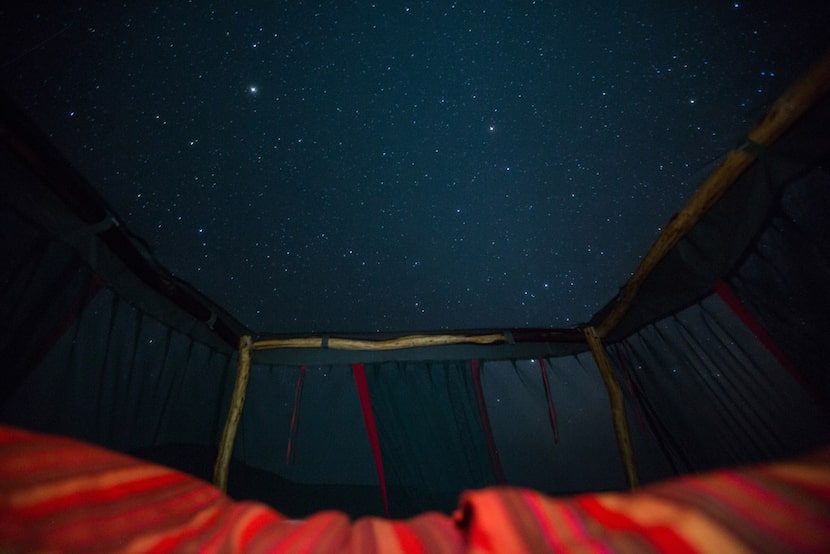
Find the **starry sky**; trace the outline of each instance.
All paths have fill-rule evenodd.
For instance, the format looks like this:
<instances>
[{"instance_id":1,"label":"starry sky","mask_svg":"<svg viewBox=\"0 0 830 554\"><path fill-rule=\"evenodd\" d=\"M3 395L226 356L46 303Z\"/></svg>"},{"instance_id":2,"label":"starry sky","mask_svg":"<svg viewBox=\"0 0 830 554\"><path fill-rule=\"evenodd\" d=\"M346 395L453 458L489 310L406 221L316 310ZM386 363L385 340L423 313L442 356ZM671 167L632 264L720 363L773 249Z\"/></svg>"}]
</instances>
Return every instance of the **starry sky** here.
<instances>
[{"instance_id":1,"label":"starry sky","mask_svg":"<svg viewBox=\"0 0 830 554\"><path fill-rule=\"evenodd\" d=\"M279 333L447 330L520 327L570 327L588 319L620 289L665 223L681 207L729 148L733 147L776 97L829 46L830 2L609 2L497 1L163 2L26 2L0 11L0 77L3 85L102 194L132 231L146 240L163 266L213 299L253 330Z\"/></svg>"}]
</instances>

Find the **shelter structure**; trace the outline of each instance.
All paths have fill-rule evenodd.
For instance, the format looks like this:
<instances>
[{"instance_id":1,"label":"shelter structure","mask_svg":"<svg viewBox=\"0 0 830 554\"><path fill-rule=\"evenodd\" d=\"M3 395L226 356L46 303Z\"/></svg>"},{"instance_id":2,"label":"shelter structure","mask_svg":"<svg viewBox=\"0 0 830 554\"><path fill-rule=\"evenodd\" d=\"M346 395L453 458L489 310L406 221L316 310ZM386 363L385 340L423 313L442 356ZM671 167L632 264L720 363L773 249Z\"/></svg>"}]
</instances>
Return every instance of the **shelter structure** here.
<instances>
[{"instance_id":1,"label":"shelter structure","mask_svg":"<svg viewBox=\"0 0 830 554\"><path fill-rule=\"evenodd\" d=\"M146 246L22 113L3 97L0 208L2 261L0 300L3 377L0 383L0 413L5 424L68 436L171 465L214 482L236 499L260 499L291 517L304 517L323 509L340 509L354 517L368 514L405 517L429 510L451 513L461 491L499 484L527 487L552 495L627 489L683 474L792 457L830 443L830 383L826 368L826 342L830 329L830 56L826 55L770 108L769 112L721 162L690 202L670 221L620 292L588 322L572 329L488 329L391 335L275 336L249 328L160 265Z\"/></svg>"}]
</instances>

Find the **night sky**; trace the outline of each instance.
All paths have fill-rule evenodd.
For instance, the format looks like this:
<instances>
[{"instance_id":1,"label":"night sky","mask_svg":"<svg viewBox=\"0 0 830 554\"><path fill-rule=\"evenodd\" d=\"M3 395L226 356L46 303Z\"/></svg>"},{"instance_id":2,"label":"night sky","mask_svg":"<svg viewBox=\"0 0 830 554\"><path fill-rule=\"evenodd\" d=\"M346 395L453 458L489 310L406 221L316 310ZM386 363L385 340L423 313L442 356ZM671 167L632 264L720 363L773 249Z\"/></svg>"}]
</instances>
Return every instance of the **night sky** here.
<instances>
[{"instance_id":1,"label":"night sky","mask_svg":"<svg viewBox=\"0 0 830 554\"><path fill-rule=\"evenodd\" d=\"M169 270L195 286L254 330L276 332L399 331L520 327L569 327L586 320L617 293L670 216L678 211L719 160L763 114L766 107L830 45L830 2L351 2L124 2L101 4L71 1L41 5L37 1L0 9L0 80Z\"/></svg>"}]
</instances>

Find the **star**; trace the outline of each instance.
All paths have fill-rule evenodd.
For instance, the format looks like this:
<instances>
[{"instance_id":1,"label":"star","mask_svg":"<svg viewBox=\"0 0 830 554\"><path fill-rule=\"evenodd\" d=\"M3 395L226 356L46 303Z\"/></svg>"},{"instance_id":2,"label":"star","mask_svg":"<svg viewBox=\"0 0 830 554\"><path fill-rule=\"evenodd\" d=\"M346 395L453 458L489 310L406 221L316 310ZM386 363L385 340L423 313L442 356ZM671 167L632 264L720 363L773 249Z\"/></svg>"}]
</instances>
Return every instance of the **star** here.
<instances>
[{"instance_id":1,"label":"star","mask_svg":"<svg viewBox=\"0 0 830 554\"><path fill-rule=\"evenodd\" d=\"M255 85L249 85L248 87L248 91L249 95L253 96L257 95L259 91L259 87Z\"/></svg>"}]
</instances>

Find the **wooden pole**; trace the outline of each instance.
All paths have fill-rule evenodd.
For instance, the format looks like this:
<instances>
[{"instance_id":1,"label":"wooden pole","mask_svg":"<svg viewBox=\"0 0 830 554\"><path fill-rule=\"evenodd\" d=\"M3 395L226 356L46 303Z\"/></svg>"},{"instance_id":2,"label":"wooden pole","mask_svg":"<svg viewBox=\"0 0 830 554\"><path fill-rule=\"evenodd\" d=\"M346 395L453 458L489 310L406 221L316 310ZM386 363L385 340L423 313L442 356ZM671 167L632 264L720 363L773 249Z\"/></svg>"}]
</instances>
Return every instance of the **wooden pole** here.
<instances>
[{"instance_id":1,"label":"wooden pole","mask_svg":"<svg viewBox=\"0 0 830 554\"><path fill-rule=\"evenodd\" d=\"M241 336L239 344L238 369L227 418L224 428L214 469L214 485L227 494L227 486L229 466L238 425L243 409L250 372L252 340L250 336Z\"/></svg>"},{"instance_id":2,"label":"wooden pole","mask_svg":"<svg viewBox=\"0 0 830 554\"><path fill-rule=\"evenodd\" d=\"M739 176L749 167L757 156L748 149L740 148L729 152L724 160L708 177L683 209L668 223L644 257L633 275L625 284L616 299L613 308L597 328L598 337L605 337L620 321L628 310L646 278L671 249L682 239L701 218L723 195ZM748 134L749 143L762 147L770 145L778 138L822 96L830 90L830 51L827 51L806 74L789 88L773 105L762 120Z\"/></svg>"},{"instance_id":3,"label":"wooden pole","mask_svg":"<svg viewBox=\"0 0 830 554\"><path fill-rule=\"evenodd\" d=\"M612 371L611 364L603 347L601 340L594 327L585 327L584 332L585 336L608 392L614 428L622 461L624 468L629 488L633 489L639 486L639 480L634 461L630 435L624 408L624 403L621 389Z\"/></svg>"},{"instance_id":4,"label":"wooden pole","mask_svg":"<svg viewBox=\"0 0 830 554\"><path fill-rule=\"evenodd\" d=\"M372 351L400 349L455 344L490 344L507 342L503 333L493 333L482 335L415 335L383 340L362 340L332 337L328 339L327 349ZM323 348L324 339L320 337L306 337L302 338L272 339L253 342L253 349L258 350L282 348Z\"/></svg>"}]
</instances>

